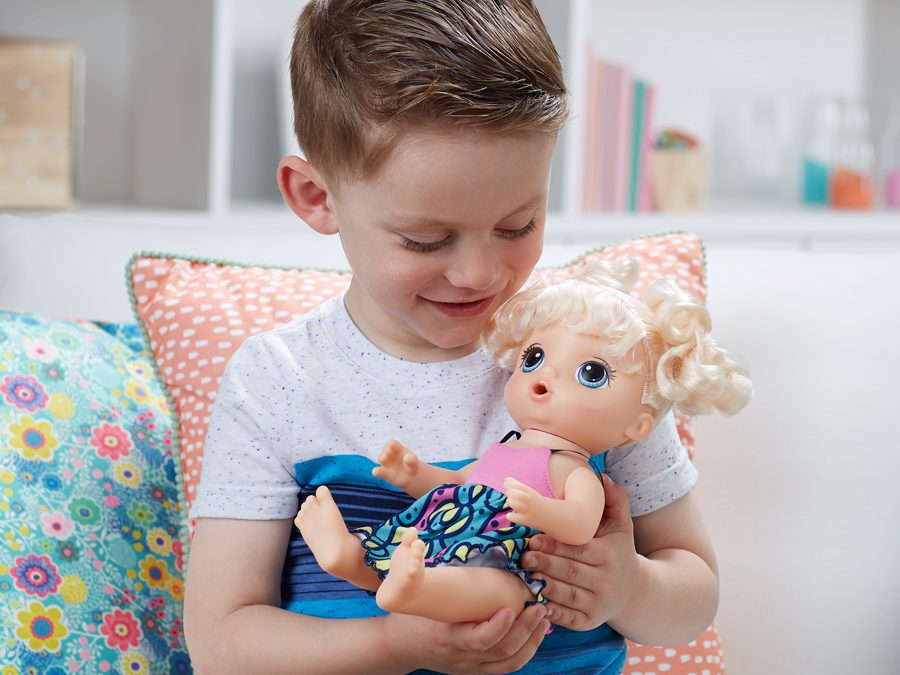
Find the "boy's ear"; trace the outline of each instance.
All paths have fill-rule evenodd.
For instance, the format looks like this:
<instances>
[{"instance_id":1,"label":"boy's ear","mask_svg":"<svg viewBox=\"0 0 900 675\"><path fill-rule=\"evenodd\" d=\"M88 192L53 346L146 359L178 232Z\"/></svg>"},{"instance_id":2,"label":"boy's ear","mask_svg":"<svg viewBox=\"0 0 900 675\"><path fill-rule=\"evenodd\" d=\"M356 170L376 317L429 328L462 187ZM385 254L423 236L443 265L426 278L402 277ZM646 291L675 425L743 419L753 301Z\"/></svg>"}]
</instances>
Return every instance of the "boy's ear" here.
<instances>
[{"instance_id":1,"label":"boy's ear","mask_svg":"<svg viewBox=\"0 0 900 675\"><path fill-rule=\"evenodd\" d=\"M281 160L277 169L277 182L283 198L292 211L308 224L312 229L322 234L335 234L337 230L329 200L329 190L324 180L317 170L304 159L296 156L288 156Z\"/></svg>"},{"instance_id":2,"label":"boy's ear","mask_svg":"<svg viewBox=\"0 0 900 675\"><path fill-rule=\"evenodd\" d=\"M647 438L653 431L656 423L653 415L647 412L642 412L636 421L625 430L624 435L632 441L638 441Z\"/></svg>"}]
</instances>

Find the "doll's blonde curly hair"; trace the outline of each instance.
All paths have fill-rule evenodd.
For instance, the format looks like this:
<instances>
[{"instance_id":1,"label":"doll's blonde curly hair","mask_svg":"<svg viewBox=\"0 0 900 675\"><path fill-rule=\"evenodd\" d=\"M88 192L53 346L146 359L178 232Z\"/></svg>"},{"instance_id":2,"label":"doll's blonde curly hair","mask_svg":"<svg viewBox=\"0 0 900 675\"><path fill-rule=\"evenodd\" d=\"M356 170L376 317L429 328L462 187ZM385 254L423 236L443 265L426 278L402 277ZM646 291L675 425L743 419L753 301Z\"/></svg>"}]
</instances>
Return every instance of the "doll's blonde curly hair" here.
<instances>
[{"instance_id":1,"label":"doll's blonde curly hair","mask_svg":"<svg viewBox=\"0 0 900 675\"><path fill-rule=\"evenodd\" d=\"M731 415L743 408L752 396L752 385L745 369L733 354L718 345L712 335L709 313L701 301L682 290L673 280L665 278L652 282L640 300L631 293L641 271L636 258L627 256L613 262L589 261L568 278L559 281L539 280L511 298L500 308L486 328L484 338L486 346L500 364L510 370L516 367L522 345L533 331L557 324L583 334L602 337L610 341L609 355L624 365L635 361L624 357L639 344L643 344L647 365L647 373L642 400L659 417L672 407L688 416L719 411ZM638 370L642 364L637 361L631 370Z\"/></svg>"}]
</instances>

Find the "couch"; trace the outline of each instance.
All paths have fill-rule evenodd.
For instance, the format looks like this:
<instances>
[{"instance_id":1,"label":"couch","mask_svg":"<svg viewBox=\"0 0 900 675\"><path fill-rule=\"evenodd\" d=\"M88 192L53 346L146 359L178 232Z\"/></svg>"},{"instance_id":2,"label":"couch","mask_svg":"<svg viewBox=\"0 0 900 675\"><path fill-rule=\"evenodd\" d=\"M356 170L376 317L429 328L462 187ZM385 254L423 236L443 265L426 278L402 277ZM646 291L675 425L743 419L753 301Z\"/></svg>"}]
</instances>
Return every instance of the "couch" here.
<instances>
[{"instance_id":1,"label":"couch","mask_svg":"<svg viewBox=\"0 0 900 675\"><path fill-rule=\"evenodd\" d=\"M900 469L900 443L893 437L900 359L894 343L900 332L900 253L809 252L755 248L707 247L708 302L717 336L749 364L756 389L756 399L735 418L698 418L693 422L701 480L697 490L719 557L722 587L718 626L726 663L692 663L689 672L794 673L900 672L900 643L893 637L900 624L900 539L897 535L900 494L893 486ZM142 473L146 510L122 506L131 476L96 476L97 503L105 512L88 516L158 538L133 556L134 543L123 529L117 536L130 544L109 566L91 561L95 573L112 573L110 584L94 578L68 584L70 599L104 594L109 606L96 608L83 628L83 651L59 666L50 657L34 660L40 672L111 672L127 666L135 672L175 672L188 669L179 632L180 580L186 536L176 493L180 478L170 445L173 433L165 393L138 377L151 358L135 329L121 270L130 254L141 248L157 248L220 258L329 267L343 265L337 244L275 228L258 235L146 227L143 241L102 221L103 246L77 249L77 236L51 220L0 218L0 306L17 307L32 316L113 321L113 325L76 323L70 332L91 336L92 360L68 363L57 357L64 370L77 371L86 389L102 385L81 371L89 363L106 370L114 396L88 427L72 431L83 443L71 455L114 447L119 436L94 432L131 416L133 424L146 426L151 412L153 447L132 448L133 465ZM8 543L23 538L0 513L0 597L31 589L32 598L0 614L8 659L25 615L34 618L29 601L41 602L47 615L51 594L37 595L38 581L22 578L26 570ZM576 258L587 244L549 244L541 264L554 265ZM647 673L671 670L651 657L631 656L626 673ZM75 512L67 512L36 527L67 527ZM0 345L0 383L13 356ZM34 559L29 570L48 583L46 566ZM37 553L57 561L66 538L60 537L57 549ZM55 585L64 588L68 576L57 563ZM128 642L129 630L155 639ZM51 615L33 630L57 627ZM165 528L142 525L141 518L153 518ZM98 643L105 650L101 669L95 655ZM21 474L0 473L0 480L21 480ZM43 515L60 512L50 502ZM18 494L14 483L5 495ZM128 434L144 433L132 425Z\"/></svg>"}]
</instances>

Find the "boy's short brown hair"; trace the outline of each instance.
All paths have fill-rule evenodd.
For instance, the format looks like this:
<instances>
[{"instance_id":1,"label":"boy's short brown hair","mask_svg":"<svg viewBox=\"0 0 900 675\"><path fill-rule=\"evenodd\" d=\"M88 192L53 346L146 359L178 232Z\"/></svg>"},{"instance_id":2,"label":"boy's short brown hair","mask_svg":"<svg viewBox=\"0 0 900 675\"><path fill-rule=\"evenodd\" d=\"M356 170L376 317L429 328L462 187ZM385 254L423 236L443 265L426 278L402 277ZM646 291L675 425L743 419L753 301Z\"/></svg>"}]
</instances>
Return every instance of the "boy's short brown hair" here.
<instances>
[{"instance_id":1,"label":"boy's short brown hair","mask_svg":"<svg viewBox=\"0 0 900 675\"><path fill-rule=\"evenodd\" d=\"M329 179L370 177L394 145L399 134L411 125L451 124L500 132L533 131L557 133L567 117L566 91L559 57L532 0L310 0L299 16L290 60L295 134L308 160Z\"/></svg>"}]
</instances>

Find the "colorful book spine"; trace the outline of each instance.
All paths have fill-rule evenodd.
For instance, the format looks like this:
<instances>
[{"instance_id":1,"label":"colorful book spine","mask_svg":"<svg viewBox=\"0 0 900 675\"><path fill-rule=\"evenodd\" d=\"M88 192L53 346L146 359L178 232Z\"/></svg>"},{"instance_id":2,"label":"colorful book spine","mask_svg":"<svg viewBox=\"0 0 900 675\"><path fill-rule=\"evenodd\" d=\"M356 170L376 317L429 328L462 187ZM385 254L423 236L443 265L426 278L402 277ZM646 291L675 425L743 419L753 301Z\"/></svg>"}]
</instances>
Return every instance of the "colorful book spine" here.
<instances>
[{"instance_id":1,"label":"colorful book spine","mask_svg":"<svg viewBox=\"0 0 900 675\"><path fill-rule=\"evenodd\" d=\"M617 84L615 119L613 158L613 167L614 171L612 185L613 199L612 210L618 212L626 211L628 207L628 200L630 177L632 135L633 87L633 72L628 66L619 66L619 78Z\"/></svg>"},{"instance_id":2,"label":"colorful book spine","mask_svg":"<svg viewBox=\"0 0 900 675\"><path fill-rule=\"evenodd\" d=\"M644 124L646 83L639 79L634 82L633 96L630 165L628 192L628 211L635 212L638 208L638 200L639 184L641 173L642 147L645 130Z\"/></svg>"},{"instance_id":3,"label":"colorful book spine","mask_svg":"<svg viewBox=\"0 0 900 675\"><path fill-rule=\"evenodd\" d=\"M653 135L653 126L656 102L656 86L650 83L646 83L644 98L643 133L643 137L640 150L641 154L640 166L638 176L638 191L637 210L643 212L652 210L652 204L650 184L651 166L654 142Z\"/></svg>"}]
</instances>

